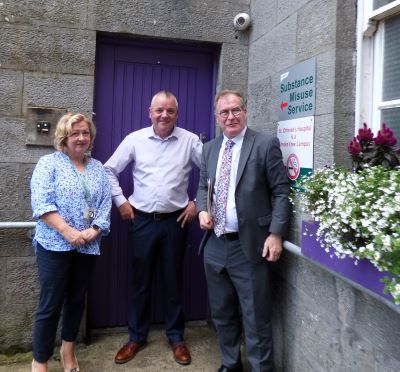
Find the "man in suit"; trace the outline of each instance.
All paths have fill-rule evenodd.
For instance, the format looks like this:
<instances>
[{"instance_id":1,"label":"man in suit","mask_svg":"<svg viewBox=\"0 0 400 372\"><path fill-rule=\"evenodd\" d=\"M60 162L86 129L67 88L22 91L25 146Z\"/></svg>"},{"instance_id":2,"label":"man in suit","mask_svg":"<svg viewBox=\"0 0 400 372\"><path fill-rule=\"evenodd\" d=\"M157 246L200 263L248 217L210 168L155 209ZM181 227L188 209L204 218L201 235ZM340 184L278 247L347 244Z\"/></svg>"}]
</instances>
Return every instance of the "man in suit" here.
<instances>
[{"instance_id":1,"label":"man in suit","mask_svg":"<svg viewBox=\"0 0 400 372\"><path fill-rule=\"evenodd\" d=\"M201 228L207 231L200 248L204 251L204 264L208 286L212 317L217 330L222 357L222 364L218 372L239 372L243 370L240 353L242 322L243 322L247 356L253 371L272 371L273 365L270 282L270 263L278 260L282 251L282 238L286 233L290 219L289 185L283 163L278 138L256 132L247 127L247 110L242 94L236 91L222 91L215 97L215 116L223 134L203 146L199 186L196 199L196 205Z\"/></svg>"}]
</instances>

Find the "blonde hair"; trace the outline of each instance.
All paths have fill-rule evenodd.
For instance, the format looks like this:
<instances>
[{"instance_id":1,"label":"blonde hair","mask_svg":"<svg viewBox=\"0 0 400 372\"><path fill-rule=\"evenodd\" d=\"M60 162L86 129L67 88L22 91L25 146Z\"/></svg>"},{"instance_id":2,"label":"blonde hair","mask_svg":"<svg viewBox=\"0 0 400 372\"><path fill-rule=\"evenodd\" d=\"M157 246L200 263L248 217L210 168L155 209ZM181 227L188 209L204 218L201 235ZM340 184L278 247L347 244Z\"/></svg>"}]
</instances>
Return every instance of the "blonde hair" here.
<instances>
[{"instance_id":1,"label":"blonde hair","mask_svg":"<svg viewBox=\"0 0 400 372\"><path fill-rule=\"evenodd\" d=\"M217 105L220 98L225 96L228 95L232 95L230 94L237 96L240 100L240 108L242 109L246 109L246 103L244 97L242 93L236 90L222 90L215 96L214 105L214 110L216 110Z\"/></svg>"},{"instance_id":2,"label":"blonde hair","mask_svg":"<svg viewBox=\"0 0 400 372\"><path fill-rule=\"evenodd\" d=\"M73 130L72 126L75 124L83 121L87 123L89 127L90 137L90 144L88 150L92 149L94 141L96 134L96 129L91 119L80 113L67 113L60 118L57 124L55 132L54 145L55 149L59 150L64 152L65 148L65 142L66 138L72 134Z\"/></svg>"}]
</instances>

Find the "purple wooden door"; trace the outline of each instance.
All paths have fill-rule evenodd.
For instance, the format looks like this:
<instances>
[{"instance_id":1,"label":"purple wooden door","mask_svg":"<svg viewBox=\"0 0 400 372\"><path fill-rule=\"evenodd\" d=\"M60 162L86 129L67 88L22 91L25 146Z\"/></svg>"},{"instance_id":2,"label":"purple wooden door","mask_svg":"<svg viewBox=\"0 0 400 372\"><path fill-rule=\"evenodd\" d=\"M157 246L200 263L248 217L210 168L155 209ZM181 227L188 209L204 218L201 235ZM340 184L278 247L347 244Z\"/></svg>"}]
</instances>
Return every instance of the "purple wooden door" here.
<instances>
[{"instance_id":1,"label":"purple wooden door","mask_svg":"<svg viewBox=\"0 0 400 372\"><path fill-rule=\"evenodd\" d=\"M169 90L177 96L179 104L179 114L178 125L197 134L204 134L207 139L212 138L213 118L212 102L214 90L215 72L215 49L204 47L196 47L168 44L122 40L104 37L99 37L97 45L95 87L95 122L98 130L93 156L104 163L111 155L124 137L131 132L150 125L148 109L152 96L159 90ZM127 324L132 272L128 231L129 223L121 220L114 205L112 215L111 234L103 239L102 250L94 275L88 298L88 324L90 328L118 326ZM184 282L184 307L187 320L205 319L207 315L207 293L201 257L197 256L197 249L202 233L195 220L190 227L185 259ZM162 280L156 269L152 295L152 322L162 322L164 313ZM128 169L120 175L120 180L125 196L130 195L133 185ZM192 172L189 195L192 199L196 192L198 180L198 168Z\"/></svg>"}]
</instances>

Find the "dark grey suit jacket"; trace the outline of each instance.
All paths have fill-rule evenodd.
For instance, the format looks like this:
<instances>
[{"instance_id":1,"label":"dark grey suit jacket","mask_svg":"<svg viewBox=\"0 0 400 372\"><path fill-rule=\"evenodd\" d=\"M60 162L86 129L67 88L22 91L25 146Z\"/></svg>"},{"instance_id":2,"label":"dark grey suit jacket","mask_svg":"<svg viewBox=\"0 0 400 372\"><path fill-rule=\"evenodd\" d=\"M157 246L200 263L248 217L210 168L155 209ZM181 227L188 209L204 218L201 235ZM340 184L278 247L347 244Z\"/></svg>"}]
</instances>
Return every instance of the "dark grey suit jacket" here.
<instances>
[{"instance_id":1,"label":"dark grey suit jacket","mask_svg":"<svg viewBox=\"0 0 400 372\"><path fill-rule=\"evenodd\" d=\"M284 237L287 233L291 212L288 196L290 188L282 160L282 155L278 139L247 128L243 141L238 167L235 194L235 198L239 227L239 235L242 248L247 258L254 262L262 259L261 254L265 240L270 233L275 233ZM223 139L223 135L205 144L203 148L199 185L196 200L197 212L207 211L208 179L213 187L215 182L218 157ZM208 231L202 241L199 251L203 249L210 231Z\"/></svg>"}]
</instances>

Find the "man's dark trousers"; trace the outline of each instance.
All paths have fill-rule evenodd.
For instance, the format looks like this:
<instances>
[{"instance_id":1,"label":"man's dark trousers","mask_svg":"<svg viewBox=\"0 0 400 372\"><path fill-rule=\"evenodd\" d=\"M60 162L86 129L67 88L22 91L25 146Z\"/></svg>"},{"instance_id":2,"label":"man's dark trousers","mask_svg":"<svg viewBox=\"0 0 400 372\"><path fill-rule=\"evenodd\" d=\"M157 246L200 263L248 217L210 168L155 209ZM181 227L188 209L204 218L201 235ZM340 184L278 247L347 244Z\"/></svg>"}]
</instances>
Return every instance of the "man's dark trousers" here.
<instances>
[{"instance_id":1,"label":"man's dark trousers","mask_svg":"<svg viewBox=\"0 0 400 372\"><path fill-rule=\"evenodd\" d=\"M232 241L219 238L212 232L204 248L204 262L210 299L212 318L218 332L223 365L231 369L237 368L240 364L240 350L242 330L241 318L239 312L239 306L241 307L246 345L246 354L253 371L264 372L273 370L272 359L273 359L271 315L270 278L269 265L264 258L255 263L250 262L243 253L239 240Z\"/></svg>"},{"instance_id":2,"label":"man's dark trousers","mask_svg":"<svg viewBox=\"0 0 400 372\"><path fill-rule=\"evenodd\" d=\"M164 287L165 307L165 325L167 338L171 342L178 342L183 340L184 326L184 320L182 298L183 261L187 238L187 225L184 229L176 220L178 214L173 214L169 217L156 220L152 218L136 215L131 228L131 237L133 253L133 292L129 322L130 341L141 343L146 341L150 326L151 318L150 304L152 279L156 266L158 255L160 255L160 260Z\"/></svg>"}]
</instances>

